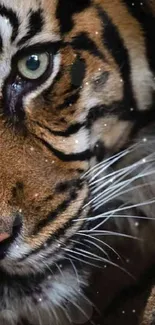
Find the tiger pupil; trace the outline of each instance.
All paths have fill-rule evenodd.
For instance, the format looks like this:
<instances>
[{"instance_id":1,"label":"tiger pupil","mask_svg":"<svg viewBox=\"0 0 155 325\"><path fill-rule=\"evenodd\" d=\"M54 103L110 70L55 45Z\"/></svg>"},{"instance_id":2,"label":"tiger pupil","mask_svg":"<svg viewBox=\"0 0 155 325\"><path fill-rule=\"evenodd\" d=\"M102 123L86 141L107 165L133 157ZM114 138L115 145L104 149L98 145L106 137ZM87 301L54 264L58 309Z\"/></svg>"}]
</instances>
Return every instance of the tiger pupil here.
<instances>
[{"instance_id":1,"label":"tiger pupil","mask_svg":"<svg viewBox=\"0 0 155 325\"><path fill-rule=\"evenodd\" d=\"M26 61L26 66L29 70L34 71L36 71L40 66L40 61L38 55L31 55L31 57L30 55Z\"/></svg>"}]
</instances>

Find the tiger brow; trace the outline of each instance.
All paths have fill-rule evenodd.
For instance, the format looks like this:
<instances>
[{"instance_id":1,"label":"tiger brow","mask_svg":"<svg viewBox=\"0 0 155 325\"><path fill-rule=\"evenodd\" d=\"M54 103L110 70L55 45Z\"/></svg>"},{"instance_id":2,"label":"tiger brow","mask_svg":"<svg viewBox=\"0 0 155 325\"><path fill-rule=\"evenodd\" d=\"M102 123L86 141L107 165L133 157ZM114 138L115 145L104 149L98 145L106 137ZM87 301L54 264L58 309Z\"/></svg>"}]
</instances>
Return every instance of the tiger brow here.
<instances>
[{"instance_id":1,"label":"tiger brow","mask_svg":"<svg viewBox=\"0 0 155 325\"><path fill-rule=\"evenodd\" d=\"M17 45L20 46L27 42L27 41L35 36L42 31L42 29L44 25L44 21L42 13L42 9L41 11L40 7L37 11L31 12L30 13L28 24L28 30L25 36L23 37L19 40Z\"/></svg>"},{"instance_id":2,"label":"tiger brow","mask_svg":"<svg viewBox=\"0 0 155 325\"><path fill-rule=\"evenodd\" d=\"M0 16L5 17L8 19L13 29L12 31L11 42L13 42L16 38L18 34L19 26L19 22L18 18L16 14L12 9L8 8L7 9L4 5L0 5Z\"/></svg>"}]
</instances>

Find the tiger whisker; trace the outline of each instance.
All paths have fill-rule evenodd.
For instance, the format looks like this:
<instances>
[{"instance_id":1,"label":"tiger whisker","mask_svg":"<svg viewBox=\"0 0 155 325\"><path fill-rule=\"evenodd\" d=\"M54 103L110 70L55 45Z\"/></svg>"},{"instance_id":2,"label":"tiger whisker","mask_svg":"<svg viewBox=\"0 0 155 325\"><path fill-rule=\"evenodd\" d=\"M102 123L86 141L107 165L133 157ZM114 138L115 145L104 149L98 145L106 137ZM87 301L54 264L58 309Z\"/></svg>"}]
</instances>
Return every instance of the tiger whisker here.
<instances>
[{"instance_id":1,"label":"tiger whisker","mask_svg":"<svg viewBox=\"0 0 155 325\"><path fill-rule=\"evenodd\" d=\"M112 165L118 161L119 159L123 158L124 155L125 157L126 153L122 153L120 156L111 161L107 164L104 164L96 174L95 172L95 176L94 174L89 181L90 183L95 179L102 173L106 170Z\"/></svg>"},{"instance_id":2,"label":"tiger whisker","mask_svg":"<svg viewBox=\"0 0 155 325\"><path fill-rule=\"evenodd\" d=\"M125 149L125 150L118 153L114 155L109 157L103 161L102 161L89 169L88 171L81 176L81 178L84 178L92 172L93 172L101 168L107 163L110 161L114 160L115 158L120 157L120 158L122 157L122 153L128 154L127 153L129 152L129 148L127 149Z\"/></svg>"},{"instance_id":3,"label":"tiger whisker","mask_svg":"<svg viewBox=\"0 0 155 325\"><path fill-rule=\"evenodd\" d=\"M79 275L76 267L72 260L73 259L69 259L70 262L74 271L77 281L77 282L80 287L80 282L81 282L79 278Z\"/></svg>"},{"instance_id":4,"label":"tiger whisker","mask_svg":"<svg viewBox=\"0 0 155 325\"><path fill-rule=\"evenodd\" d=\"M101 202L103 203L100 205L103 205L105 200L107 203L109 198L110 197L112 196L112 198L115 197L114 194L117 193L117 196L126 192L120 192L122 188L126 187L127 186L134 181L143 177L143 178L147 176L152 175L155 173L155 171L151 171L144 173L144 172L147 168L145 169L144 168L143 173L139 173L139 174L132 177L122 182L119 181L123 179L123 178L127 176L128 175L124 175L113 184L107 188L107 189L100 193L94 198L89 201L86 205L87 206L91 203L92 203L100 199L100 197L102 197L104 198L104 202L103 199ZM100 191L104 186L104 184L100 186L98 187L100 188L96 188L98 189L92 192L94 193ZM137 185L140 186L145 186L145 184L141 184L143 185ZM112 194L108 196L105 196L110 193L112 193ZM131 191L132 189L132 188L128 190ZM119 192L116 190L119 189ZM115 192L114 190L115 188Z\"/></svg>"},{"instance_id":5,"label":"tiger whisker","mask_svg":"<svg viewBox=\"0 0 155 325\"><path fill-rule=\"evenodd\" d=\"M125 171L131 170L131 168L136 167L136 168L147 163L154 162L155 160L155 154L153 153L150 154L134 163L129 166L124 167L120 169L107 174L96 180L91 182L91 180L89 181L90 185L91 186L92 186L106 179L106 178L110 178L114 176L116 176L124 172ZM154 158L150 158L153 156L154 156Z\"/></svg>"},{"instance_id":6,"label":"tiger whisker","mask_svg":"<svg viewBox=\"0 0 155 325\"><path fill-rule=\"evenodd\" d=\"M112 164L123 157L124 156L128 154L137 149L137 148L140 144L141 143L136 143L124 150L121 150L123 151L117 153L112 156L109 157L103 161L92 167L84 174L82 175L82 179L83 178L95 171L96 171L104 166L108 163L109 163L109 161L111 162L110 165Z\"/></svg>"},{"instance_id":7,"label":"tiger whisker","mask_svg":"<svg viewBox=\"0 0 155 325\"><path fill-rule=\"evenodd\" d=\"M75 240L71 240L69 241L83 246L86 248L87 246L89 249L89 246L79 241ZM107 255L108 258L108 255L104 250L104 254ZM92 242L89 243L94 244Z\"/></svg>"},{"instance_id":8,"label":"tiger whisker","mask_svg":"<svg viewBox=\"0 0 155 325\"><path fill-rule=\"evenodd\" d=\"M129 235L122 233L110 231L104 230L97 230L91 229L89 230L81 230L78 232L76 233L78 234L83 233L90 234L88 233L93 233L94 236L96 232L96 234L98 234L106 236L115 236L127 238L141 241L142 239L139 238L131 235Z\"/></svg>"},{"instance_id":9,"label":"tiger whisker","mask_svg":"<svg viewBox=\"0 0 155 325\"><path fill-rule=\"evenodd\" d=\"M121 191L121 190L130 184L130 182L126 183L118 189L120 190L118 192L116 189L116 191L107 197L104 198L104 196L103 196L103 200L99 201L99 199L97 198L94 205L92 206L94 206L94 210L98 209L99 207L104 205L105 203L109 202L114 199L118 197L120 197L120 196L133 191L134 190L146 187L147 186L152 184L152 186L155 182L155 181L153 182L147 183L134 186L130 188L125 189L127 190ZM96 204L96 208L95 206Z\"/></svg>"},{"instance_id":10,"label":"tiger whisker","mask_svg":"<svg viewBox=\"0 0 155 325\"><path fill-rule=\"evenodd\" d=\"M63 250L66 250L64 251L71 253L85 257L89 259L91 259L101 261L100 257L94 254L89 252L84 250L78 249L75 250L74 248L74 251L70 249L67 248ZM88 254L89 255L84 254L87 252ZM84 253L81 252L83 251ZM93 256L94 255L96 256Z\"/></svg>"},{"instance_id":11,"label":"tiger whisker","mask_svg":"<svg viewBox=\"0 0 155 325\"><path fill-rule=\"evenodd\" d=\"M107 263L108 265L113 266L119 269L127 274L134 279L135 279L134 276L125 269L118 265L119 264L114 263L111 261L107 259L102 258L98 259L93 257L90 257L85 254L80 253L78 252L72 251L72 253L75 254L82 256L86 258L90 258L94 260L99 260L101 262ZM80 261L85 263L85 260L82 260ZM73 255L72 257L73 258L77 258ZM85 250L84 252L86 253ZM86 252L89 253L91 252ZM94 253L93 255L95 255Z\"/></svg>"},{"instance_id":12,"label":"tiger whisker","mask_svg":"<svg viewBox=\"0 0 155 325\"><path fill-rule=\"evenodd\" d=\"M151 198L153 199L147 201L138 203L136 204L132 204L128 206L120 207L116 209L109 211L105 212L104 215L105 216L110 214L110 213L114 214L113 213L125 210L128 210L134 208L143 206L150 205L155 203L155 198Z\"/></svg>"},{"instance_id":13,"label":"tiger whisker","mask_svg":"<svg viewBox=\"0 0 155 325\"><path fill-rule=\"evenodd\" d=\"M112 214L110 213L109 217L112 218L120 218L135 219L150 220L151 220L155 221L155 217L140 216L134 215L130 215L116 214ZM89 222L90 221L94 221L100 219L105 218L105 214L104 213L93 217L83 218L80 219L80 220Z\"/></svg>"},{"instance_id":14,"label":"tiger whisker","mask_svg":"<svg viewBox=\"0 0 155 325\"><path fill-rule=\"evenodd\" d=\"M104 250L98 245L92 241L88 240L86 240L84 241L92 245L99 250L106 256L108 256L106 257L110 260L108 253Z\"/></svg>"},{"instance_id":15,"label":"tiger whisker","mask_svg":"<svg viewBox=\"0 0 155 325\"><path fill-rule=\"evenodd\" d=\"M65 255L71 258L73 258L78 261L86 264L90 266L95 267L101 269L101 266L100 266L96 264L94 264L79 258L79 257L74 256L68 253Z\"/></svg>"},{"instance_id":16,"label":"tiger whisker","mask_svg":"<svg viewBox=\"0 0 155 325\"><path fill-rule=\"evenodd\" d=\"M139 144L135 144L127 149L124 150L115 155L110 157L106 160L105 160L89 169L86 173L86 174L93 173L93 175L91 179L89 180L90 182L94 180L96 178L108 168L116 162L118 161L125 156L129 154L133 151L137 149L141 144L142 143L137 143ZM147 156L148 157L150 157L154 155L154 153L152 153ZM99 172L94 175L94 171L95 172L97 171ZM139 162L140 160L135 163L135 164ZM143 144L144 146L144 143Z\"/></svg>"},{"instance_id":17,"label":"tiger whisker","mask_svg":"<svg viewBox=\"0 0 155 325\"><path fill-rule=\"evenodd\" d=\"M110 249L111 251L117 255L117 258L118 256L121 261L121 257L115 250L115 249L110 246L110 245L99 239L87 234L80 233L79 235L82 236L86 237L87 239L87 237L91 239L96 240L96 241Z\"/></svg>"}]
</instances>

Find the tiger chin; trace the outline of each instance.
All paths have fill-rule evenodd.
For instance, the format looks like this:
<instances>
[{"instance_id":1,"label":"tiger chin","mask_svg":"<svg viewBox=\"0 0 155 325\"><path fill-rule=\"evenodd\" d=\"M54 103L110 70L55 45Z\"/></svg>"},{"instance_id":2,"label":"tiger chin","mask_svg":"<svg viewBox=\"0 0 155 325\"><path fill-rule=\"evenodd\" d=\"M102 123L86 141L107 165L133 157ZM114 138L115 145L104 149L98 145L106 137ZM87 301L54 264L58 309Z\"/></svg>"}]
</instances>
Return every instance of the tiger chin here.
<instances>
[{"instance_id":1,"label":"tiger chin","mask_svg":"<svg viewBox=\"0 0 155 325\"><path fill-rule=\"evenodd\" d=\"M93 307L91 302L85 293L85 288L90 286L90 276L96 266L102 267L108 260L106 248L112 250L119 239L115 234L124 232L126 236L144 236L146 225L152 232L154 214L155 178L154 180L155 108L154 98L155 92L155 52L154 41L155 19L155 7L153 1L89 0L0 0L0 203L0 324L11 325L64 324L84 323L91 318ZM141 223L139 230L135 229L135 222ZM118 264L112 260L113 265Z\"/></svg>"}]
</instances>

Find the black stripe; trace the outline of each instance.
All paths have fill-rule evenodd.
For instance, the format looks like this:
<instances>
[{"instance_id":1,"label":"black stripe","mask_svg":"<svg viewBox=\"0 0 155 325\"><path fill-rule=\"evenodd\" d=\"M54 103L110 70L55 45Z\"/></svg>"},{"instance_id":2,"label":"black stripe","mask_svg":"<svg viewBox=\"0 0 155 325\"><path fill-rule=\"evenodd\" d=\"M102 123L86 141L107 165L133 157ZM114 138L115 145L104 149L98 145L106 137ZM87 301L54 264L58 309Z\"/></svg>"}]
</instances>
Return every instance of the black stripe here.
<instances>
[{"instance_id":1,"label":"black stripe","mask_svg":"<svg viewBox=\"0 0 155 325\"><path fill-rule=\"evenodd\" d=\"M110 111L112 114L113 115L119 116L119 118L126 120L135 119L138 113L139 112L131 112L126 110L126 107L123 102L117 101L119 102L113 102L112 104L108 105L98 105L91 108L87 117L87 127L90 128L94 122L95 121L100 118L103 117L109 116Z\"/></svg>"},{"instance_id":2,"label":"black stripe","mask_svg":"<svg viewBox=\"0 0 155 325\"><path fill-rule=\"evenodd\" d=\"M42 251L46 251L46 247L52 245L52 243L56 240L57 240L64 235L66 230L68 230L73 227L73 223L76 219L80 218L81 214L83 211L83 207L85 203L85 199L84 202L82 202L80 207L75 215L73 215L71 219L65 223L62 228L60 228L56 231L55 231L54 235L50 236L45 243L36 249L31 251L31 252L27 254L23 257L18 259L18 262L22 262L23 261L27 258L31 256L35 255L39 252ZM60 249L59 247L58 249L56 249L54 253L56 254ZM66 245L69 240L70 242L70 237L68 240L67 239L65 243ZM85 225L86 227L86 222ZM47 246L44 245L46 244Z\"/></svg>"},{"instance_id":3,"label":"black stripe","mask_svg":"<svg viewBox=\"0 0 155 325\"><path fill-rule=\"evenodd\" d=\"M64 109L68 108L69 104L75 104L79 98L80 94L81 87L85 76L85 60L78 55L76 59L73 63L69 69L70 75L70 81L71 85L69 89L65 92L65 94L69 94L62 104L58 105L55 109ZM49 87L49 88L44 91L42 95L47 105L51 105L52 98L51 97L52 92L54 89L55 85L57 85L59 81L63 78L66 73L66 67L61 66L61 69L55 79L53 83ZM59 42L59 43L62 47L66 47L66 44L63 44ZM54 107L55 103L53 103ZM67 71L68 73L68 68Z\"/></svg>"},{"instance_id":4,"label":"black stripe","mask_svg":"<svg viewBox=\"0 0 155 325\"><path fill-rule=\"evenodd\" d=\"M52 146L52 145L48 143L44 140L39 137L36 136L37 139L49 150L53 153L56 157L65 162L74 161L84 161L90 159L92 156L92 152L91 154L90 150L86 150L82 152L73 154L65 154L64 152L60 151Z\"/></svg>"},{"instance_id":5,"label":"black stripe","mask_svg":"<svg viewBox=\"0 0 155 325\"><path fill-rule=\"evenodd\" d=\"M21 39L19 40L17 45L20 46L22 45L30 39L36 35L41 32L44 24L44 20L43 18L42 11L41 9L37 10L39 11L31 12L29 19L28 26L28 31L26 35Z\"/></svg>"},{"instance_id":6,"label":"black stripe","mask_svg":"<svg viewBox=\"0 0 155 325\"><path fill-rule=\"evenodd\" d=\"M98 14L100 18L103 22L103 41L104 45L108 48L109 52L111 53L119 67L122 77L124 84L124 106L128 109L132 107L136 108L136 103L133 92L130 78L131 76L130 65L129 61L130 63L128 52L126 48L119 32L117 28L112 22L110 18L107 14L108 13L104 12L100 6L97 6Z\"/></svg>"},{"instance_id":7,"label":"black stripe","mask_svg":"<svg viewBox=\"0 0 155 325\"><path fill-rule=\"evenodd\" d=\"M81 179L79 179L75 178L77 179L66 180L68 181L63 181L57 184L56 187L55 192L58 193L63 193L67 191L67 190L71 190L73 187L73 189L77 188L75 189L80 189L81 187L81 181L82 183Z\"/></svg>"},{"instance_id":8,"label":"black stripe","mask_svg":"<svg viewBox=\"0 0 155 325\"><path fill-rule=\"evenodd\" d=\"M144 35L146 43L146 49L148 60L150 64L151 69L155 72L155 38L154 34L155 28L155 17L147 5L147 1L137 1L126 0L122 1L127 5L128 8L130 13L139 21L144 32ZM143 3L143 5L140 4ZM134 6L133 4L134 2Z\"/></svg>"},{"instance_id":9,"label":"black stripe","mask_svg":"<svg viewBox=\"0 0 155 325\"><path fill-rule=\"evenodd\" d=\"M1 16L5 16L8 20L9 19L11 25L13 29L11 38L11 42L13 42L16 38L18 34L19 26L19 22L18 18L16 14L11 8L7 8L2 5L0 5L0 14Z\"/></svg>"},{"instance_id":10,"label":"black stripe","mask_svg":"<svg viewBox=\"0 0 155 325\"><path fill-rule=\"evenodd\" d=\"M65 109L69 107L70 109L70 105L76 104L76 103L78 100L80 96L80 90L79 90L74 94L72 94L66 98L65 98L63 103L55 107L57 108L54 109L58 110L62 110Z\"/></svg>"},{"instance_id":11,"label":"black stripe","mask_svg":"<svg viewBox=\"0 0 155 325\"><path fill-rule=\"evenodd\" d=\"M58 3L56 13L56 17L59 21L60 28L61 34L63 34L70 31L73 27L73 15L82 11L89 7L91 4L91 0L58 0Z\"/></svg>"},{"instance_id":12,"label":"black stripe","mask_svg":"<svg viewBox=\"0 0 155 325\"><path fill-rule=\"evenodd\" d=\"M63 213L64 213L67 208L71 205L71 203L77 199L79 192L82 188L83 187L82 183L79 182L78 186L76 186L76 189L72 190L71 190L69 195L65 200L60 203L54 211L50 212L48 216L43 220L40 221L36 227L35 231L33 232L33 236L34 236L39 233L40 230L45 227L50 223L51 223L59 216Z\"/></svg>"},{"instance_id":13,"label":"black stripe","mask_svg":"<svg viewBox=\"0 0 155 325\"><path fill-rule=\"evenodd\" d=\"M71 86L69 90L67 91L69 94L70 95L66 98L65 98L63 103L55 107L56 110L62 110L67 108L77 103L78 100L80 96L81 87L83 83L83 81L85 77L85 73L86 69L85 60L80 57L80 55L78 55L73 63L72 63L70 71L70 80Z\"/></svg>"},{"instance_id":14,"label":"black stripe","mask_svg":"<svg viewBox=\"0 0 155 325\"><path fill-rule=\"evenodd\" d=\"M81 129L84 127L85 123L76 123L69 126L66 130L62 131L57 131L53 130L50 128L42 124L43 123L36 122L36 124L40 127L44 128L45 129L52 134L56 136L68 137L76 133Z\"/></svg>"},{"instance_id":15,"label":"black stripe","mask_svg":"<svg viewBox=\"0 0 155 325\"><path fill-rule=\"evenodd\" d=\"M85 60L83 59L78 55L73 63L71 67L71 85L75 86L76 87L81 86L85 77L85 73L86 69Z\"/></svg>"},{"instance_id":16,"label":"black stripe","mask_svg":"<svg viewBox=\"0 0 155 325\"><path fill-rule=\"evenodd\" d=\"M125 106L123 101L121 102L117 101L119 102L114 102L110 105L98 105L91 108L87 117L87 123L85 124L87 128L89 128L93 125L94 121L99 120L97 119L103 118L110 115L109 114L111 111L112 115L116 115L121 120L134 122L135 128L137 131L141 128L147 125L153 121L154 121L155 117L155 105L154 103L150 109L151 110L144 111L132 110L134 111L128 110L126 110L126 106Z\"/></svg>"},{"instance_id":17,"label":"black stripe","mask_svg":"<svg viewBox=\"0 0 155 325\"><path fill-rule=\"evenodd\" d=\"M103 58L106 62L106 59L103 53L100 51L95 43L89 36L86 32L83 32L79 34L70 42L72 43L64 43L64 47L66 46L71 45L74 50L82 50L86 51L103 60Z\"/></svg>"},{"instance_id":18,"label":"black stripe","mask_svg":"<svg viewBox=\"0 0 155 325\"><path fill-rule=\"evenodd\" d=\"M48 52L54 55L55 54L58 52L61 46L61 41L57 41L55 42L44 42L38 43L28 46L22 47L15 55L14 57L17 61L17 59L21 59L21 57L26 57L24 56L29 55L35 52L35 53L39 53Z\"/></svg>"}]
</instances>

